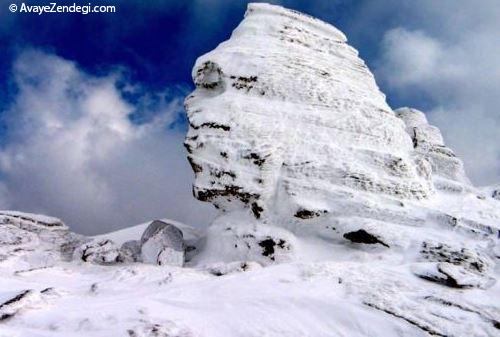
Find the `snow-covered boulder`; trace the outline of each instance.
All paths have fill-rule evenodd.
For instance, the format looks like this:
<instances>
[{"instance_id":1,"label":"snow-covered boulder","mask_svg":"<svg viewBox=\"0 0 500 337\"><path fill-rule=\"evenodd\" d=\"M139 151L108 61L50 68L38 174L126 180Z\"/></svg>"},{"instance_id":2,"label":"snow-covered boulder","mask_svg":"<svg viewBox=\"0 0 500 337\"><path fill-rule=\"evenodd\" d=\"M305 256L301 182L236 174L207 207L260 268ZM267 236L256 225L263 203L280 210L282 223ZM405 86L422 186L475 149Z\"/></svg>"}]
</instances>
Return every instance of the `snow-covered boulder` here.
<instances>
[{"instance_id":1,"label":"snow-covered boulder","mask_svg":"<svg viewBox=\"0 0 500 337\"><path fill-rule=\"evenodd\" d=\"M120 249L122 255L125 262L135 262L140 261L141 257L141 245L139 240L130 240L123 243Z\"/></svg>"},{"instance_id":2,"label":"snow-covered boulder","mask_svg":"<svg viewBox=\"0 0 500 337\"><path fill-rule=\"evenodd\" d=\"M164 265L183 266L185 261L185 254L186 246L183 239L183 234L181 230L172 224L157 220L155 220L147 227L142 236L140 241L141 245L141 257L143 262Z\"/></svg>"},{"instance_id":3,"label":"snow-covered boulder","mask_svg":"<svg viewBox=\"0 0 500 337\"><path fill-rule=\"evenodd\" d=\"M124 258L120 249L113 241L108 239L97 241L93 241L86 243L82 245L76 249L73 256L74 260L92 263L105 265L109 265L124 262Z\"/></svg>"}]
</instances>

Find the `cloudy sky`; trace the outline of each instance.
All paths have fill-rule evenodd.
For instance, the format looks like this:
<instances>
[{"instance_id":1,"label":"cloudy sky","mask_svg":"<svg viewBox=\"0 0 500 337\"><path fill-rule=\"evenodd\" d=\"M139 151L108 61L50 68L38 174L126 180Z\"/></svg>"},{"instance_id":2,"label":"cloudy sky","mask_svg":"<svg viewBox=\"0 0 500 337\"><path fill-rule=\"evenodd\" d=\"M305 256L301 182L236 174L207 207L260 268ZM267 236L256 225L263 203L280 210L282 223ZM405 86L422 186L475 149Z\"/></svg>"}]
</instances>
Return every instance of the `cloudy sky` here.
<instances>
[{"instance_id":1,"label":"cloudy sky","mask_svg":"<svg viewBox=\"0 0 500 337\"><path fill-rule=\"evenodd\" d=\"M190 73L196 57L210 50L227 38L243 16L247 2L234 0L138 1L101 0L92 4L114 4L118 13L106 14L57 14L33 15L8 12L8 4L23 2L15 0L0 0L0 208L45 213L63 218L73 229L86 234L102 232L131 225L154 218L167 217L197 225L207 224L214 214L211 206L197 202L191 196L191 174L182 145L186 124L182 104L183 97L192 89ZM344 31L376 76L377 81L392 107L411 106L425 111L430 121L441 129L447 142L464 160L469 175L476 185L500 184L500 7L497 0L424 0L412 1L390 0L282 0L273 2L311 14L333 24ZM30 4L48 4L48 1L25 1Z\"/></svg>"}]
</instances>

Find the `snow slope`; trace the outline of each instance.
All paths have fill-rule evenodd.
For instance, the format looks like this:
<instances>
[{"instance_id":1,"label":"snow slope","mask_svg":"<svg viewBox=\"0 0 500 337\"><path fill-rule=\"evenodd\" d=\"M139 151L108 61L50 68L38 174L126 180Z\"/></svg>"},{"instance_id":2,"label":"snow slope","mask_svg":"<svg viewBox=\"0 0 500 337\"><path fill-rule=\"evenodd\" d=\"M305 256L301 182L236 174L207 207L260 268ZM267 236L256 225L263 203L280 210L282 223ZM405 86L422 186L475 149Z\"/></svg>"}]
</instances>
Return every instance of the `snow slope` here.
<instances>
[{"instance_id":1,"label":"snow slope","mask_svg":"<svg viewBox=\"0 0 500 337\"><path fill-rule=\"evenodd\" d=\"M500 244L500 203L493 188L478 189L470 184L461 162L445 144L438 129L428 124L424 113L408 108L392 111L376 84L372 74L339 30L316 19L275 5L250 4L245 17L230 39L197 60L193 73L196 90L185 100L190 126L185 145L195 174L194 193L198 199L213 203L220 211L219 217L203 232L177 222L164 220L180 229L192 249L184 267L147 264L118 258L122 243L140 239L150 222L90 239L70 232L60 220L29 214L0 211L0 337L31 336L163 336L266 337L283 336L500 336Z\"/></svg>"}]
</instances>

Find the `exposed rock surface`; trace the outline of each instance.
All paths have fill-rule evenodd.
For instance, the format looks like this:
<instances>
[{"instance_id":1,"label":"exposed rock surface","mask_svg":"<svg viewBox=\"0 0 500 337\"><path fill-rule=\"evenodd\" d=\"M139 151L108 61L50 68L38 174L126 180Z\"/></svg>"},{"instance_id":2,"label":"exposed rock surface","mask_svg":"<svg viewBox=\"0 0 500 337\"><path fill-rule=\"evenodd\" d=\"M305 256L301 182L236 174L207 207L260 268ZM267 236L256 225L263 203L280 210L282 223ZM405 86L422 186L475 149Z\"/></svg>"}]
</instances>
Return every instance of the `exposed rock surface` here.
<instances>
[{"instance_id":1,"label":"exposed rock surface","mask_svg":"<svg viewBox=\"0 0 500 337\"><path fill-rule=\"evenodd\" d=\"M124 258L120 249L113 241L108 239L97 241L92 241L84 244L77 248L74 253L74 259L84 261L82 262L87 262L106 265L119 263L124 262Z\"/></svg>"},{"instance_id":2,"label":"exposed rock surface","mask_svg":"<svg viewBox=\"0 0 500 337\"><path fill-rule=\"evenodd\" d=\"M142 261L146 263L151 263L161 265L166 265L183 266L185 261L185 254L186 246L183 239L183 234L181 230L173 225L159 220L154 220L147 228L143 234L140 241L141 245L141 253Z\"/></svg>"},{"instance_id":3,"label":"exposed rock surface","mask_svg":"<svg viewBox=\"0 0 500 337\"><path fill-rule=\"evenodd\" d=\"M120 249L121 250L124 261L131 262L137 262L141 260L141 245L139 240L130 240L123 243Z\"/></svg>"},{"instance_id":4,"label":"exposed rock surface","mask_svg":"<svg viewBox=\"0 0 500 337\"><path fill-rule=\"evenodd\" d=\"M500 201L500 185L496 185L498 186L491 186L483 188L483 192L485 192L486 196L491 197L496 200Z\"/></svg>"}]
</instances>

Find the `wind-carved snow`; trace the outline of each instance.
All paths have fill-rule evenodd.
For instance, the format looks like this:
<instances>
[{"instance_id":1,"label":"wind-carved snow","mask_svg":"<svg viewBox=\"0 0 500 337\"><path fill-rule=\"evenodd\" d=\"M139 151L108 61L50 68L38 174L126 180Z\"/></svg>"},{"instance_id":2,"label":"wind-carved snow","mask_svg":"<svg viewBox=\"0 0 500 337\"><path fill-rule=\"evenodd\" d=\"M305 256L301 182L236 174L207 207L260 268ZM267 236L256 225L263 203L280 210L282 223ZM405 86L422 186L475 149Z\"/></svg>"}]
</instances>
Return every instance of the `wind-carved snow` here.
<instances>
[{"instance_id":1,"label":"wind-carved snow","mask_svg":"<svg viewBox=\"0 0 500 337\"><path fill-rule=\"evenodd\" d=\"M406 108L391 111L369 70L339 30L317 19L273 5L250 4L244 19L228 40L198 59L192 73L197 89L185 100L190 127L185 143L195 175L193 190L198 199L214 203L221 215L203 232L170 220L155 221L89 239L70 232L61 220L29 214L0 211L0 336L280 336L497 336L500 332L500 300L499 269L500 187L476 189L467 178L462 163L445 144L438 128L429 125L422 111Z\"/></svg>"}]
</instances>

